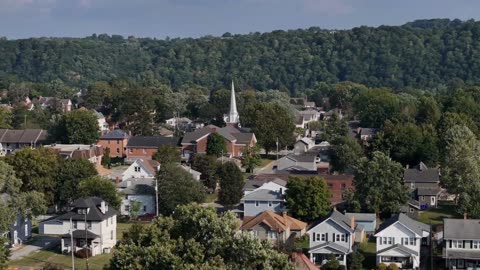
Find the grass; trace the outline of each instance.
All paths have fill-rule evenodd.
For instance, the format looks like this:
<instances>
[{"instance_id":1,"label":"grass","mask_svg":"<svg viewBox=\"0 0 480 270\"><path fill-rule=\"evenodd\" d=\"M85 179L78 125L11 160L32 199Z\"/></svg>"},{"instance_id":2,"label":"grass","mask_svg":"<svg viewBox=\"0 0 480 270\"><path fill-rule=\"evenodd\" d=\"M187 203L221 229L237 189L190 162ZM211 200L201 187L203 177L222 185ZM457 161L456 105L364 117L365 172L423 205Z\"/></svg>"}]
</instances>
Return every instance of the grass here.
<instances>
[{"instance_id":1,"label":"grass","mask_svg":"<svg viewBox=\"0 0 480 270\"><path fill-rule=\"evenodd\" d=\"M58 247L54 250L41 250L19 260L9 262L8 265L13 266L41 267L48 263L52 264L61 268L71 268L71 255L64 255L59 253L59 249ZM90 269L103 269L106 264L108 264L112 254L103 254L92 257L88 259ZM123 233L127 231L134 223L117 223L117 229L116 233L117 239L121 239L123 237ZM86 259L75 258L75 269L81 270L86 269Z\"/></svg>"},{"instance_id":2,"label":"grass","mask_svg":"<svg viewBox=\"0 0 480 270\"><path fill-rule=\"evenodd\" d=\"M438 208L431 208L424 211L420 213L418 218L416 219L419 221L426 224L435 225L442 224L444 218L456 217L455 209L455 205L449 204L440 204Z\"/></svg>"},{"instance_id":3,"label":"grass","mask_svg":"<svg viewBox=\"0 0 480 270\"><path fill-rule=\"evenodd\" d=\"M207 194L206 198L206 202L208 203L215 202L217 199L217 195L218 197L217 193L211 193Z\"/></svg>"},{"instance_id":4,"label":"grass","mask_svg":"<svg viewBox=\"0 0 480 270\"><path fill-rule=\"evenodd\" d=\"M365 269L374 269L376 266L376 241L374 237L373 237L360 244L359 250L362 254L364 257L363 265Z\"/></svg>"},{"instance_id":5,"label":"grass","mask_svg":"<svg viewBox=\"0 0 480 270\"><path fill-rule=\"evenodd\" d=\"M309 237L305 236L306 237L302 237L295 239L294 245L294 249L297 250L302 250L309 249Z\"/></svg>"}]
</instances>

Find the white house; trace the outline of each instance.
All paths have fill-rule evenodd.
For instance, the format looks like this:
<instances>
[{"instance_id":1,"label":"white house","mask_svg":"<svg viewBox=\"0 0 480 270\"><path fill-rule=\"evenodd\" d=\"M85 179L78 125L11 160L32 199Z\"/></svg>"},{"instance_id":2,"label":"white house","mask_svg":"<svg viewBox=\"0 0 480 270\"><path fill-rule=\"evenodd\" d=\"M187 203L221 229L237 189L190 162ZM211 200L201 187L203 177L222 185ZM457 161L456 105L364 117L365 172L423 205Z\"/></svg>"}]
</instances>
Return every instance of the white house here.
<instances>
[{"instance_id":1,"label":"white house","mask_svg":"<svg viewBox=\"0 0 480 270\"><path fill-rule=\"evenodd\" d=\"M279 178L275 178L274 180L266 182L265 181L253 180L248 180L244 187L244 195L246 195L250 193L259 189L264 189L269 190L280 193L280 194L285 195L286 187L287 182L286 181Z\"/></svg>"},{"instance_id":2,"label":"white house","mask_svg":"<svg viewBox=\"0 0 480 270\"><path fill-rule=\"evenodd\" d=\"M296 142L294 145L294 153L297 154L302 154L308 152L311 148L315 146L315 141L310 138L306 137L304 137Z\"/></svg>"},{"instance_id":3,"label":"white house","mask_svg":"<svg viewBox=\"0 0 480 270\"><path fill-rule=\"evenodd\" d=\"M114 208L109 207L107 203L100 198L96 197L89 197L75 200L73 204L73 208L68 212L55 218L44 221L39 226L39 234L61 235L61 247L62 253L70 253L73 247L73 251L77 252L87 248L92 251L89 255L93 256L104 253L109 253L116 243L116 236L117 212ZM73 237L73 246L71 239Z\"/></svg>"},{"instance_id":4,"label":"white house","mask_svg":"<svg viewBox=\"0 0 480 270\"><path fill-rule=\"evenodd\" d=\"M102 113L95 110L92 110L92 111L95 115L96 116L99 128L101 134L104 134L108 132L109 130L109 126L107 122L106 121L105 117Z\"/></svg>"},{"instance_id":5,"label":"white house","mask_svg":"<svg viewBox=\"0 0 480 270\"><path fill-rule=\"evenodd\" d=\"M375 235L377 243L376 246L376 256L377 264L383 263L387 265L392 263L397 264L399 268L418 269L420 262L420 248L422 244L428 244L428 240L430 232L430 226L414 220L403 214L393 216L382 224Z\"/></svg>"},{"instance_id":6,"label":"white house","mask_svg":"<svg viewBox=\"0 0 480 270\"><path fill-rule=\"evenodd\" d=\"M131 211L131 205L134 200L140 203L140 208L137 214L139 216L150 215L154 215L156 212L156 202L155 197L154 178L134 178L123 181L117 184L117 190L121 192L123 196L121 205L120 210L120 214L126 216L130 215Z\"/></svg>"},{"instance_id":7,"label":"white house","mask_svg":"<svg viewBox=\"0 0 480 270\"><path fill-rule=\"evenodd\" d=\"M123 181L134 178L149 178L153 179L156 175L160 168L160 163L154 160L149 160L137 159L123 172L122 177L122 181Z\"/></svg>"},{"instance_id":8,"label":"white house","mask_svg":"<svg viewBox=\"0 0 480 270\"><path fill-rule=\"evenodd\" d=\"M201 173L195 170L194 170L189 166L183 165L179 165L180 167L192 175L192 176L195 180L200 181Z\"/></svg>"},{"instance_id":9,"label":"white house","mask_svg":"<svg viewBox=\"0 0 480 270\"><path fill-rule=\"evenodd\" d=\"M316 264L323 265L328 262L329 258L334 255L341 265L347 266L346 258L348 254L352 253L353 249L354 243L362 241L364 232L363 226L356 224L355 219L346 216L334 209L327 217L312 225L310 230L307 232L309 235L309 252L311 261Z\"/></svg>"},{"instance_id":10,"label":"white house","mask_svg":"<svg viewBox=\"0 0 480 270\"><path fill-rule=\"evenodd\" d=\"M444 245L442 257L445 259L446 269L479 269L480 261L480 219L444 219L444 232L443 237Z\"/></svg>"}]
</instances>

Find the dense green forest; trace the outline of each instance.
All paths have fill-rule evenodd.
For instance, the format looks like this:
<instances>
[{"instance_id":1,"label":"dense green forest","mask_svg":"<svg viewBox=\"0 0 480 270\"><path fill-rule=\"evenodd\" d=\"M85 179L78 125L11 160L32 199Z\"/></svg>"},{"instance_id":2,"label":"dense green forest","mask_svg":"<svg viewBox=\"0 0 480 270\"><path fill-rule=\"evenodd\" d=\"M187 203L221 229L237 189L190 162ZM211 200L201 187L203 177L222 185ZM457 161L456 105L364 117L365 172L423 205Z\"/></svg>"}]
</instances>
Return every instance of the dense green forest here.
<instances>
[{"instance_id":1,"label":"dense green forest","mask_svg":"<svg viewBox=\"0 0 480 270\"><path fill-rule=\"evenodd\" d=\"M294 95L315 87L318 82L335 83L341 81L350 81L364 84L370 87L387 86L396 89L407 87L430 89L443 89L451 82L462 81L467 84L480 84L480 22L442 19L417 21L400 26L360 27L349 30L330 31L314 27L303 30L275 31L268 33L253 33L246 35L234 35L227 33L220 37L189 38L160 40L156 39L101 35L95 35L85 38L39 38L20 40L0 39L0 87L6 87L12 82L28 81L45 83L59 79L70 86L85 87L94 81L109 81L120 78L139 82L153 80L158 80L174 89L178 89L190 85L197 85L213 90L225 87L233 77L241 89L254 89L258 90L277 89Z\"/></svg>"}]
</instances>

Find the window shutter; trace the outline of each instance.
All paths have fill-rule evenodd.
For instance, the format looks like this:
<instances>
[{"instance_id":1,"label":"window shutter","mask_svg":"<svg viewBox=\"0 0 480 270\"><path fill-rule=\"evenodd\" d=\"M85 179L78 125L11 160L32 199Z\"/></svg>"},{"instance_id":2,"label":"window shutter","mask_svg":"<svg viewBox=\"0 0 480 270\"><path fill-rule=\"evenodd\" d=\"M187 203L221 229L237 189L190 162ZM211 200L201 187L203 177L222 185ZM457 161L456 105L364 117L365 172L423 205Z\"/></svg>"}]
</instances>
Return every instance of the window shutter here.
<instances>
[{"instance_id":1,"label":"window shutter","mask_svg":"<svg viewBox=\"0 0 480 270\"><path fill-rule=\"evenodd\" d=\"M393 246L395 243L395 237L391 237L393 238L392 241Z\"/></svg>"},{"instance_id":2,"label":"window shutter","mask_svg":"<svg viewBox=\"0 0 480 270\"><path fill-rule=\"evenodd\" d=\"M325 233L326 239L325 239L327 243L328 241L328 233Z\"/></svg>"},{"instance_id":3,"label":"window shutter","mask_svg":"<svg viewBox=\"0 0 480 270\"><path fill-rule=\"evenodd\" d=\"M332 236L333 240L332 238L332 242L335 242L335 233L333 233Z\"/></svg>"},{"instance_id":4,"label":"window shutter","mask_svg":"<svg viewBox=\"0 0 480 270\"><path fill-rule=\"evenodd\" d=\"M401 244L404 245L404 239L405 238L401 237Z\"/></svg>"},{"instance_id":5,"label":"window shutter","mask_svg":"<svg viewBox=\"0 0 480 270\"><path fill-rule=\"evenodd\" d=\"M462 244L463 248L465 248L465 242L467 241L463 240L463 246Z\"/></svg>"},{"instance_id":6,"label":"window shutter","mask_svg":"<svg viewBox=\"0 0 480 270\"><path fill-rule=\"evenodd\" d=\"M449 242L449 248L452 248L452 240L447 241Z\"/></svg>"},{"instance_id":7,"label":"window shutter","mask_svg":"<svg viewBox=\"0 0 480 270\"><path fill-rule=\"evenodd\" d=\"M473 240L470 240L470 249L473 249Z\"/></svg>"},{"instance_id":8,"label":"window shutter","mask_svg":"<svg viewBox=\"0 0 480 270\"><path fill-rule=\"evenodd\" d=\"M316 235L314 231L313 233L313 242L317 241L316 240Z\"/></svg>"}]
</instances>

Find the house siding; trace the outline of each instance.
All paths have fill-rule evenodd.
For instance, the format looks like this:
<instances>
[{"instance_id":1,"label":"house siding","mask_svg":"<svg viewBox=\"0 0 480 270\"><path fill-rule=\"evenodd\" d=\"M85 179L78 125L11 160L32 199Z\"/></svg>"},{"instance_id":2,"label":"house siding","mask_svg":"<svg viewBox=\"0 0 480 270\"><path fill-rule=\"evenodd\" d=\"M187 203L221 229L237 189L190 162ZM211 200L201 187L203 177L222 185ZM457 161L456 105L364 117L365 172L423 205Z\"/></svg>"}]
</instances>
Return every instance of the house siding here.
<instances>
[{"instance_id":1,"label":"house siding","mask_svg":"<svg viewBox=\"0 0 480 270\"><path fill-rule=\"evenodd\" d=\"M353 242L353 235L348 231L330 219L329 219L311 229L309 232L310 239L309 240L310 248L312 248L326 242L334 242L339 245L348 249L351 249ZM341 242L333 241L333 236L338 234L347 234L346 242ZM318 234L326 234L328 235L325 241L318 241L313 237L313 233Z\"/></svg>"},{"instance_id":2,"label":"house siding","mask_svg":"<svg viewBox=\"0 0 480 270\"><path fill-rule=\"evenodd\" d=\"M283 202L276 201L272 202L272 206L269 206L269 202L267 201L258 201L260 205L256 206L256 201L245 201L244 204L244 216L256 216L261 213L267 210L271 210L276 212L279 213L283 211L284 211L284 209Z\"/></svg>"},{"instance_id":3,"label":"house siding","mask_svg":"<svg viewBox=\"0 0 480 270\"><path fill-rule=\"evenodd\" d=\"M109 148L110 150L110 156L113 157L125 157L126 155L126 146L128 142L128 139L118 139L120 140L114 139L100 139L97 144L102 146L103 149Z\"/></svg>"},{"instance_id":4,"label":"house siding","mask_svg":"<svg viewBox=\"0 0 480 270\"><path fill-rule=\"evenodd\" d=\"M26 241L30 238L32 234L31 235L32 224L31 219L26 219L19 215L18 215L16 219L15 223L10 226L8 237L11 244L13 245L17 245L22 243Z\"/></svg>"},{"instance_id":5,"label":"house siding","mask_svg":"<svg viewBox=\"0 0 480 270\"><path fill-rule=\"evenodd\" d=\"M121 215L130 215L130 211L126 211L126 206L130 206L132 200L133 201L137 201L141 203L141 208L138 214L140 216L148 214L154 214L156 213L155 206L155 196L151 195L126 195L122 201L121 205L120 210ZM144 211L144 206L146 206L146 211Z\"/></svg>"}]
</instances>

